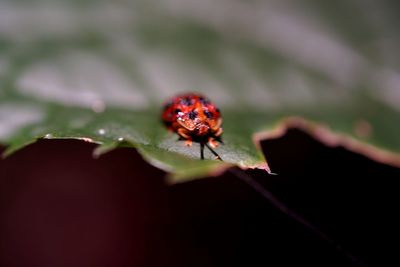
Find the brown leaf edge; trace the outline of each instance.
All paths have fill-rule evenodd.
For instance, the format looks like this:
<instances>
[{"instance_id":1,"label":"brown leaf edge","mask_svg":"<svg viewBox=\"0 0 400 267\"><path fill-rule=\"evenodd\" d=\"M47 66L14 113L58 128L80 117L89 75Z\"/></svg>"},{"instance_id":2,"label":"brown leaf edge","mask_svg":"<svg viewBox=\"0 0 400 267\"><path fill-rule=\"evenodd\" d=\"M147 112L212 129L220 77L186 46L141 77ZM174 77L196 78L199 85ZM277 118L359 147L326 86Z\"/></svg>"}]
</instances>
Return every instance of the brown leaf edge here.
<instances>
[{"instance_id":1,"label":"brown leaf edge","mask_svg":"<svg viewBox=\"0 0 400 267\"><path fill-rule=\"evenodd\" d=\"M330 147L337 147L341 146L349 150L367 157L375 161L396 167L400 167L400 154L389 151L356 139L347 134L343 133L335 132L329 128L329 126L306 119L302 117L288 117L278 122L276 126L271 129L253 133L253 141L257 148L261 150L261 142L265 140L271 140L279 138L285 135L289 129L298 129L303 131L322 143ZM209 170L208 176L215 177L219 176L229 169L235 166L235 164L220 164ZM264 156L264 161L254 165L236 165L244 170L249 169L260 169L265 171L270 174L273 174ZM153 161L142 151L133 142L129 142L131 147L136 148L145 160L154 166L164 170L165 171L170 172L169 168ZM75 139L91 143L101 144L101 142L96 142L90 138L80 137L48 137L44 136L37 139ZM6 149L1 156L6 156L10 154ZM170 173L169 178L174 177ZM172 179L174 183L178 182L174 179ZM109 151L107 150L100 154L102 154ZM185 178L183 181L187 181Z\"/></svg>"},{"instance_id":2,"label":"brown leaf edge","mask_svg":"<svg viewBox=\"0 0 400 267\"><path fill-rule=\"evenodd\" d=\"M383 149L359 140L347 134L333 131L329 126L299 117L289 117L282 120L272 129L258 132L253 135L253 141L260 147L261 141L266 140L271 140L279 138L285 135L289 129L298 129L303 131L327 146L332 147L338 147L342 146L350 151L363 155L377 162L396 167L400 167L400 154Z\"/></svg>"}]
</instances>

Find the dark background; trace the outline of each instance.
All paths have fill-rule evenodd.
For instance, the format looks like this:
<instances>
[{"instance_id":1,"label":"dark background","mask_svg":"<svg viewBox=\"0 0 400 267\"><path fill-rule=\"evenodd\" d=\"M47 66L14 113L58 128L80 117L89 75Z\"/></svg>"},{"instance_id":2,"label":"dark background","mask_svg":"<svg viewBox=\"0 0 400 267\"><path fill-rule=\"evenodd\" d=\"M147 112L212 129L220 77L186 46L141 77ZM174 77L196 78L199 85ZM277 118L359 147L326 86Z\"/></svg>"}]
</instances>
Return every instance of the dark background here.
<instances>
[{"instance_id":1,"label":"dark background","mask_svg":"<svg viewBox=\"0 0 400 267\"><path fill-rule=\"evenodd\" d=\"M243 266L358 266L344 252L282 213L246 184L229 172L220 177L169 186L164 181L165 173L147 164L133 148L117 149L97 159L92 159L93 144L72 140L41 140L0 161L0 266ZM374 162L364 157L341 148L327 148L299 130L292 129L280 139L262 142L272 169L280 175L272 176L256 170L246 172L271 191L289 207L314 224L367 266L395 266L400 264L398 257L398 182L400 170Z\"/></svg>"}]
</instances>

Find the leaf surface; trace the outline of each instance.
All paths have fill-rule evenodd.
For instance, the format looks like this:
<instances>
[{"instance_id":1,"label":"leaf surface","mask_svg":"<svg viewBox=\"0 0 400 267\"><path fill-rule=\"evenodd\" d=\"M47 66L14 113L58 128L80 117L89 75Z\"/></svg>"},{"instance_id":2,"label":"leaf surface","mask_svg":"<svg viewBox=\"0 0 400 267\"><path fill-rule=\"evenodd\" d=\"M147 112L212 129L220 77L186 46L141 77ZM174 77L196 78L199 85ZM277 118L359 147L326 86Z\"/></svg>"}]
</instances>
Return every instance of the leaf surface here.
<instances>
[{"instance_id":1,"label":"leaf surface","mask_svg":"<svg viewBox=\"0 0 400 267\"><path fill-rule=\"evenodd\" d=\"M138 1L130 3L99 1L41 1L36 3L7 1L0 2L0 16L6 23L0 24L0 141L8 147L6 155L40 138L75 138L99 144L95 156L120 146L133 146L152 164L167 171L178 182L219 173L229 166L269 168L259 147L259 141L264 138L274 138L291 126L301 128L328 145L341 145L380 161L400 167L400 121L399 117L400 89L400 58L396 50L399 41L398 18L391 11L392 4L388 2L375 3L385 16L372 21L374 6L359 6L362 15L355 17L344 10L358 5L356 1L339 1L331 4L332 8L326 9L317 1L302 1L302 8L297 8L299 1L289 1L283 6L261 2L224 1L210 4L205 1L166 1L161 5L151 1ZM199 144L189 148L183 145L176 135L167 131L160 122L160 111L163 102L174 94L191 91L201 92L213 100L223 112L224 144L216 149L225 161L200 160ZM228 3L232 12L224 12ZM206 152L206 158L213 159L211 153ZM306 119L284 119L293 116Z\"/></svg>"}]
</instances>

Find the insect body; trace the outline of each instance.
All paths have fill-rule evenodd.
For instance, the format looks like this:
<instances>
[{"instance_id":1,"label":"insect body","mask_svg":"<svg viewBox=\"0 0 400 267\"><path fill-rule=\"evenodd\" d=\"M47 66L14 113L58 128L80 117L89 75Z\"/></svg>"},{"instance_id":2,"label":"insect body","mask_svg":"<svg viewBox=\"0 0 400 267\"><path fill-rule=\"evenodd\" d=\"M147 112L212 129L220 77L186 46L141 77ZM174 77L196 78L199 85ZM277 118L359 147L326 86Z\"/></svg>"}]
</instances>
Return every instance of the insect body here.
<instances>
[{"instance_id":1,"label":"insect body","mask_svg":"<svg viewBox=\"0 0 400 267\"><path fill-rule=\"evenodd\" d=\"M184 94L173 97L164 107L162 117L164 124L171 130L177 133L180 137L182 139L186 140L186 145L191 146L193 141L200 143L200 149L201 159L204 159L204 145L215 155L217 159L221 160L220 156L212 149L218 146L218 142L222 142L221 136L223 132L222 127L222 120L220 110L204 96L198 94L190 93L188 94Z\"/></svg>"}]
</instances>

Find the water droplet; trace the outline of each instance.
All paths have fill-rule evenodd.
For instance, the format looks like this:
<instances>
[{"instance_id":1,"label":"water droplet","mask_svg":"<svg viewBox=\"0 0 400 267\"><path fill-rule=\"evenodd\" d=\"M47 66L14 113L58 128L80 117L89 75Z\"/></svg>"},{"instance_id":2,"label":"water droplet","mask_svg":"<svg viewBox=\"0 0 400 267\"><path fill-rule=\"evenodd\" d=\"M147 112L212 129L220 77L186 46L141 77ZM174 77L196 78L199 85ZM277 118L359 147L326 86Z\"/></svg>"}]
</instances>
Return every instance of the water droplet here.
<instances>
[{"instance_id":1,"label":"water droplet","mask_svg":"<svg viewBox=\"0 0 400 267\"><path fill-rule=\"evenodd\" d=\"M117 140L120 142L124 141L124 138L123 137L119 137Z\"/></svg>"},{"instance_id":2,"label":"water droplet","mask_svg":"<svg viewBox=\"0 0 400 267\"><path fill-rule=\"evenodd\" d=\"M94 112L99 113L103 112L105 109L105 105L104 101L100 100L95 100L94 102L93 100L91 107Z\"/></svg>"},{"instance_id":3,"label":"water droplet","mask_svg":"<svg viewBox=\"0 0 400 267\"><path fill-rule=\"evenodd\" d=\"M49 139L53 137L53 135L49 133L45 135L44 138Z\"/></svg>"},{"instance_id":4,"label":"water droplet","mask_svg":"<svg viewBox=\"0 0 400 267\"><path fill-rule=\"evenodd\" d=\"M360 119L356 121L354 125L354 131L357 136L361 138L367 138L371 136L373 131L373 127L372 126L367 120L363 119Z\"/></svg>"},{"instance_id":5,"label":"water droplet","mask_svg":"<svg viewBox=\"0 0 400 267\"><path fill-rule=\"evenodd\" d=\"M106 133L105 129L99 129L98 132L99 135L104 135Z\"/></svg>"}]
</instances>

